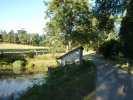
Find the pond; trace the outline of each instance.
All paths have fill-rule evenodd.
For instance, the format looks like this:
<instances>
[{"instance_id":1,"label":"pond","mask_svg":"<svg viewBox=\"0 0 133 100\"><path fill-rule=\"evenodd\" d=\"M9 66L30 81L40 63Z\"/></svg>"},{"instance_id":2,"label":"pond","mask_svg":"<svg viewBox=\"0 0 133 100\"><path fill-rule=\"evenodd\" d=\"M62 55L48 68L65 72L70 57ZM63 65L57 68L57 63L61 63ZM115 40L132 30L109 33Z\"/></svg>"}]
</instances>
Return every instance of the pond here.
<instances>
[{"instance_id":1,"label":"pond","mask_svg":"<svg viewBox=\"0 0 133 100\"><path fill-rule=\"evenodd\" d=\"M35 75L27 75L19 77L10 78L4 79L0 79L0 100L8 100L12 98L13 99L18 99L20 94L24 92L29 88L30 88L34 85L43 85L45 82L45 77L47 77L43 74L37 74Z\"/></svg>"}]
</instances>

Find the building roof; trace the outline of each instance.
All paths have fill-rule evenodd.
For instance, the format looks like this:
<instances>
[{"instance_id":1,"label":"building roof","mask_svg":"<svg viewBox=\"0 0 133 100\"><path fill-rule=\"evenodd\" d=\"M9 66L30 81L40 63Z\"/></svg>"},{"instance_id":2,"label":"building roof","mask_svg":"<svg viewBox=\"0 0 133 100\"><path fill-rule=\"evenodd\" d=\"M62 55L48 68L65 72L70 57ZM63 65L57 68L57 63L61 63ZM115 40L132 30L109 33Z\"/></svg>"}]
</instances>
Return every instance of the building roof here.
<instances>
[{"instance_id":1,"label":"building roof","mask_svg":"<svg viewBox=\"0 0 133 100\"><path fill-rule=\"evenodd\" d=\"M84 49L82 46L80 46L72 50L67 53L66 53L58 58L59 59L61 59L74 52L78 50L79 49L85 50Z\"/></svg>"}]
</instances>

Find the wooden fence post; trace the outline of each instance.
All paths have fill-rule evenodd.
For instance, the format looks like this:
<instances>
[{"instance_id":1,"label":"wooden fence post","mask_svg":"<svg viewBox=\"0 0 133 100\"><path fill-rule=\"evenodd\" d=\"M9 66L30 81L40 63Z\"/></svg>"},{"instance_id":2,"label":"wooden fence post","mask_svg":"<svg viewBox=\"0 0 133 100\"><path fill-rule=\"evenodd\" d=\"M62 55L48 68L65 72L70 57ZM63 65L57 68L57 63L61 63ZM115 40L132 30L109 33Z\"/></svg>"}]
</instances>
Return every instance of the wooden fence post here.
<instances>
[{"instance_id":1,"label":"wooden fence post","mask_svg":"<svg viewBox=\"0 0 133 100\"><path fill-rule=\"evenodd\" d=\"M51 87L51 76L52 68L50 67L48 67L48 86Z\"/></svg>"}]
</instances>

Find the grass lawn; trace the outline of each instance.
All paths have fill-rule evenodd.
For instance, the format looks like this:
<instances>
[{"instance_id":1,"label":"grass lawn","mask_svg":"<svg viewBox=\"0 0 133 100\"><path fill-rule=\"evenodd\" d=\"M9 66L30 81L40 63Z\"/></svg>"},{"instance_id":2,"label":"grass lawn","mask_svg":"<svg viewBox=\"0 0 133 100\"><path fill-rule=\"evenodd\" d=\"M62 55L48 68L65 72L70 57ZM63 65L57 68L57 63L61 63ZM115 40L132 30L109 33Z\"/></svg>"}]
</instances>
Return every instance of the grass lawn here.
<instances>
[{"instance_id":1,"label":"grass lawn","mask_svg":"<svg viewBox=\"0 0 133 100\"><path fill-rule=\"evenodd\" d=\"M17 44L9 43L0 43L0 50L9 49L38 49L36 48L40 49L47 48L45 47L41 47L28 45Z\"/></svg>"},{"instance_id":2,"label":"grass lawn","mask_svg":"<svg viewBox=\"0 0 133 100\"><path fill-rule=\"evenodd\" d=\"M54 83L56 81L52 81L53 83L50 84L54 84L54 86L49 86L49 84L45 84L42 86L35 86L32 88L27 92L21 96L20 100L95 100L95 85L96 73L96 69L94 65L94 64L90 63L87 65L83 65L82 67L84 68L79 68L81 69L75 71L75 73L73 73L66 79L62 81L58 84L55 85ZM55 71L59 73L56 73L57 74L55 75L63 73L60 71L58 72L56 68L55 67ZM58 79L59 82L62 76L62 75L57 78ZM88 67L83 67L83 66L87 66ZM70 70L71 72L71 67Z\"/></svg>"}]
</instances>

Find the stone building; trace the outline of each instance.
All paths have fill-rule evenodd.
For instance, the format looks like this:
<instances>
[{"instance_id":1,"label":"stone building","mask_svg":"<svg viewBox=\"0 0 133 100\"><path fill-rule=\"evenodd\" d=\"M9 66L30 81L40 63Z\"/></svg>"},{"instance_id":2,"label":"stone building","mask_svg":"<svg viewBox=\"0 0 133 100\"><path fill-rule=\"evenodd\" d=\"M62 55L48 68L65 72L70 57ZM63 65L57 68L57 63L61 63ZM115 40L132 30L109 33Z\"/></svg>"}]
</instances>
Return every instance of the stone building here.
<instances>
[{"instance_id":1,"label":"stone building","mask_svg":"<svg viewBox=\"0 0 133 100\"><path fill-rule=\"evenodd\" d=\"M79 47L78 47L61 56L58 58L60 61L62 65L75 63L80 64L82 64L83 50L85 49L81 46Z\"/></svg>"}]
</instances>

